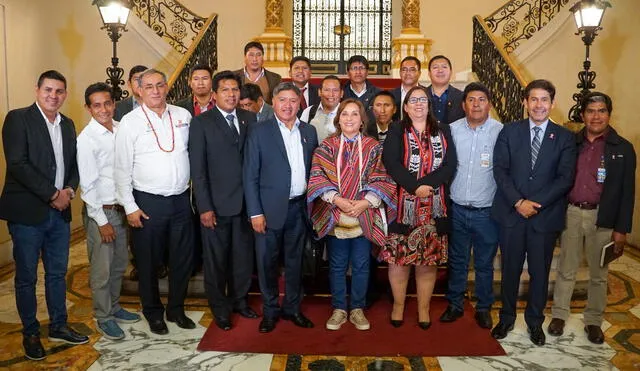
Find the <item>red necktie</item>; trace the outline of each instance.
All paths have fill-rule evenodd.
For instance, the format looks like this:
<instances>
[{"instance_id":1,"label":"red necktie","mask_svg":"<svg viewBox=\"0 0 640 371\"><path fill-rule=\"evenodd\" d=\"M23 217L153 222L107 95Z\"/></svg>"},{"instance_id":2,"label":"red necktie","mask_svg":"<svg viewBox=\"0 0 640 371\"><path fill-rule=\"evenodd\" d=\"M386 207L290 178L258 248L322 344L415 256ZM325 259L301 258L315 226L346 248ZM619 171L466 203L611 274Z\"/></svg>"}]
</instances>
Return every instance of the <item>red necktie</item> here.
<instances>
[{"instance_id":1,"label":"red necktie","mask_svg":"<svg viewBox=\"0 0 640 371\"><path fill-rule=\"evenodd\" d=\"M307 108L307 103L304 94L307 89L306 87L301 90L301 96L300 109L303 110Z\"/></svg>"}]
</instances>

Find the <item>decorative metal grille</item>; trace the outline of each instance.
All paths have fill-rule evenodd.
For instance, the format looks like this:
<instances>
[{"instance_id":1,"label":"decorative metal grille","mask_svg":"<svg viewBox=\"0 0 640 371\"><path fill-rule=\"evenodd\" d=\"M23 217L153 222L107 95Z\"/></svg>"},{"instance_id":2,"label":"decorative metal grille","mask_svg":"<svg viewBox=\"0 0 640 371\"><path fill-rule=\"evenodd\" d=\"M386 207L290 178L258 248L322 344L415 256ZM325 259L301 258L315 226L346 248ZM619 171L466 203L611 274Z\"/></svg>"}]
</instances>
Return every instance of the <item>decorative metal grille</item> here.
<instances>
[{"instance_id":1,"label":"decorative metal grille","mask_svg":"<svg viewBox=\"0 0 640 371\"><path fill-rule=\"evenodd\" d=\"M538 31L548 24L551 19L570 1L568 0L512 0L484 19L493 35L499 35L502 39L504 43L504 48L507 53L511 53L519 47L522 41L528 40Z\"/></svg>"},{"instance_id":2,"label":"decorative metal grille","mask_svg":"<svg viewBox=\"0 0 640 371\"><path fill-rule=\"evenodd\" d=\"M199 32L204 26L207 18L200 17L183 6L178 1L170 0L133 0L133 10L136 16L142 20L158 35L166 40L174 49L183 54L187 52L188 48Z\"/></svg>"},{"instance_id":3,"label":"decorative metal grille","mask_svg":"<svg viewBox=\"0 0 640 371\"><path fill-rule=\"evenodd\" d=\"M358 54L366 57L370 64L370 73L377 74L385 74L389 72L391 56L391 0L293 0L293 54L306 56L313 61L314 72L327 73L346 73L346 62L350 56Z\"/></svg>"}]
</instances>

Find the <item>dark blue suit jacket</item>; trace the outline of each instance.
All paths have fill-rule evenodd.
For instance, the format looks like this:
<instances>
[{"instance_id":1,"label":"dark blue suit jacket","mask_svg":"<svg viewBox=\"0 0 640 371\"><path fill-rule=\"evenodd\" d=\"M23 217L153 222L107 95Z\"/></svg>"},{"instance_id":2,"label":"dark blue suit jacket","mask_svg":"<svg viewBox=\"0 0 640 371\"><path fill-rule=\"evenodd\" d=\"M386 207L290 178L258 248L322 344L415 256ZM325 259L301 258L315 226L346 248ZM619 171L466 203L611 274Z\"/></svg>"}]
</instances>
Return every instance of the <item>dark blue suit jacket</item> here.
<instances>
[{"instance_id":1,"label":"dark blue suit jacket","mask_svg":"<svg viewBox=\"0 0 640 371\"><path fill-rule=\"evenodd\" d=\"M529 119L505 125L498 137L494 150L494 175L497 185L497 189L492 208L492 217L504 227L514 226L517 222L526 221L532 223L536 231L545 233L561 231L564 227L568 193L573 186L576 162L576 154L575 137L570 131L550 121L545 131L536 163L532 170L531 165L531 131L529 127ZM537 214L528 219L523 218L517 211L514 206L519 199L531 200L542 205Z\"/></svg>"},{"instance_id":2,"label":"dark blue suit jacket","mask_svg":"<svg viewBox=\"0 0 640 371\"><path fill-rule=\"evenodd\" d=\"M254 216L262 214L266 217L267 227L273 229L283 228L287 214L291 182L291 171L284 143L276 119L272 118L255 124L250 127L245 147L243 173L244 190L248 216ZM308 181L313 153L318 144L316 129L307 123L300 122L299 128L302 142L306 174L304 178Z\"/></svg>"}]
</instances>

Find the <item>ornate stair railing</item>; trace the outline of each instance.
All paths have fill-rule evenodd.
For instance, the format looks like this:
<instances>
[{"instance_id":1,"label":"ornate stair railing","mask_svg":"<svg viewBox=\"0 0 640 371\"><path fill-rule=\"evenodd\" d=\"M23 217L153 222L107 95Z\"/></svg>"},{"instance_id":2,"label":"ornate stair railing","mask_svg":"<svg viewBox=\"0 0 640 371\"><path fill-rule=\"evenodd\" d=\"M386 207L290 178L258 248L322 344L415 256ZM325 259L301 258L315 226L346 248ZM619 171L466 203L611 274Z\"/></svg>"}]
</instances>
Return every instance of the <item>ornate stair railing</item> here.
<instances>
[{"instance_id":1,"label":"ornate stair railing","mask_svg":"<svg viewBox=\"0 0 640 371\"><path fill-rule=\"evenodd\" d=\"M492 104L502 121L506 123L522 119L524 115L522 103L522 92L527 83L501 44L490 31L484 20L479 16L474 16L473 21L473 36L472 69L480 81L484 83L492 93Z\"/></svg>"},{"instance_id":2,"label":"ornate stair railing","mask_svg":"<svg viewBox=\"0 0 640 371\"><path fill-rule=\"evenodd\" d=\"M189 72L192 66L199 64L205 64L211 67L214 71L218 69L217 52L217 14L212 14L205 23L202 30L198 34L184 55L182 59L169 79L168 83L170 88L167 99L168 101L173 102L185 98L191 94L191 90L189 86Z\"/></svg>"},{"instance_id":3,"label":"ornate stair railing","mask_svg":"<svg viewBox=\"0 0 640 371\"><path fill-rule=\"evenodd\" d=\"M534 34L548 24L552 18L562 10L570 0L511 0L484 19L488 28L493 35L498 35L502 42L504 49L507 53L511 53L517 49L523 41L530 39Z\"/></svg>"}]
</instances>

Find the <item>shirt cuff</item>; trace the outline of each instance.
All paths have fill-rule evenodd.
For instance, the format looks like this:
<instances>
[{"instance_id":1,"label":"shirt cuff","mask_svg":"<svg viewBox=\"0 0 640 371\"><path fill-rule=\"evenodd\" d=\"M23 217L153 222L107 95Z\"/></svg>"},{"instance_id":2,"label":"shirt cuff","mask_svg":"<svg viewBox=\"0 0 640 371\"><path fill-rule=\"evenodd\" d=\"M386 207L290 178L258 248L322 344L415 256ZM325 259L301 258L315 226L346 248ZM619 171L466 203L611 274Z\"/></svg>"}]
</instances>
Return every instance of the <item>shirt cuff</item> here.
<instances>
[{"instance_id":1,"label":"shirt cuff","mask_svg":"<svg viewBox=\"0 0 640 371\"><path fill-rule=\"evenodd\" d=\"M323 193L321 197L323 201L327 202L328 203L333 204L334 198L337 196L338 192L333 190L331 190Z\"/></svg>"},{"instance_id":2,"label":"shirt cuff","mask_svg":"<svg viewBox=\"0 0 640 371\"><path fill-rule=\"evenodd\" d=\"M139 209L138 205L134 202L130 202L132 203L126 203L124 206L125 211L126 215L128 215L138 210L140 210Z\"/></svg>"},{"instance_id":3,"label":"shirt cuff","mask_svg":"<svg viewBox=\"0 0 640 371\"><path fill-rule=\"evenodd\" d=\"M264 216L264 214L259 214L257 215L251 216L250 219L253 219L259 217Z\"/></svg>"},{"instance_id":4,"label":"shirt cuff","mask_svg":"<svg viewBox=\"0 0 640 371\"><path fill-rule=\"evenodd\" d=\"M370 191L365 194L364 198L370 203L371 207L376 208L378 208L381 204L382 201L381 200L376 194Z\"/></svg>"}]
</instances>

